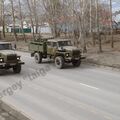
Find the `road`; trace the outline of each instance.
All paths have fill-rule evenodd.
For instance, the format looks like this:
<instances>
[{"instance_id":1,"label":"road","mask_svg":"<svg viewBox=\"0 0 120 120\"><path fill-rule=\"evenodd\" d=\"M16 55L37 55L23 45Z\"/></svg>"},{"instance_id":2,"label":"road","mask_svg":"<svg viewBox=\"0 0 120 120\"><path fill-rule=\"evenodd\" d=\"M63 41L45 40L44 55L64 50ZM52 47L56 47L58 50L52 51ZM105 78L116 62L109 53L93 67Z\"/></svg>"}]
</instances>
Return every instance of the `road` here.
<instances>
[{"instance_id":1,"label":"road","mask_svg":"<svg viewBox=\"0 0 120 120\"><path fill-rule=\"evenodd\" d=\"M53 63L49 63L45 62L39 65L35 64L34 59L30 57L29 53L18 52L18 54L22 55L22 60L26 63L23 67L21 74L17 75L13 74L12 71L6 71L8 72L3 71L0 77L0 83L1 97L4 101L13 106L18 110L22 112L33 120L120 120L120 73L113 71L95 67L88 65L82 64L80 68L75 68L68 66L64 69L60 70L55 67ZM45 69L44 74L37 76L36 72ZM17 86L17 82L21 83L21 87ZM50 68L46 70L46 67ZM10 90L12 90L11 92L10 94Z\"/></svg>"}]
</instances>

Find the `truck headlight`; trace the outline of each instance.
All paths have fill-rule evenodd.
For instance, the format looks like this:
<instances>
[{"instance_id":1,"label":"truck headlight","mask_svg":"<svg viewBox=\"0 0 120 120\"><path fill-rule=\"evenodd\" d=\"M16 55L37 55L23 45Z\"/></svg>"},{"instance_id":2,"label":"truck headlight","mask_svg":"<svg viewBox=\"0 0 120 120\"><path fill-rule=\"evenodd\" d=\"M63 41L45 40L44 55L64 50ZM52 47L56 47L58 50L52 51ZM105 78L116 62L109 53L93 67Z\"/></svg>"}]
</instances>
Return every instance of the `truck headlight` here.
<instances>
[{"instance_id":1,"label":"truck headlight","mask_svg":"<svg viewBox=\"0 0 120 120\"><path fill-rule=\"evenodd\" d=\"M20 56L17 56L17 60L20 60Z\"/></svg>"},{"instance_id":2,"label":"truck headlight","mask_svg":"<svg viewBox=\"0 0 120 120\"><path fill-rule=\"evenodd\" d=\"M66 57L69 57L69 53L66 53Z\"/></svg>"},{"instance_id":3,"label":"truck headlight","mask_svg":"<svg viewBox=\"0 0 120 120\"><path fill-rule=\"evenodd\" d=\"M3 62L5 60L2 58L0 58L0 62Z\"/></svg>"}]
</instances>

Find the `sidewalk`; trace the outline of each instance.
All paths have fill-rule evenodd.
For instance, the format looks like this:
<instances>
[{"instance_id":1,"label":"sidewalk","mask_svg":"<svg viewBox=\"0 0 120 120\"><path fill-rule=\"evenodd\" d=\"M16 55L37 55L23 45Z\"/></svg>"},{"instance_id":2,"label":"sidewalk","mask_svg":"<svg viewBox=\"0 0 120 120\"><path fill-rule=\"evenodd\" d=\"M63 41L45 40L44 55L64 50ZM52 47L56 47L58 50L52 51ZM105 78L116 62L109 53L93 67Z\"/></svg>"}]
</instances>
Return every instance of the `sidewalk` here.
<instances>
[{"instance_id":1,"label":"sidewalk","mask_svg":"<svg viewBox=\"0 0 120 120\"><path fill-rule=\"evenodd\" d=\"M24 115L21 111L17 111L16 109L2 101L1 99L0 101L0 120L31 120L31 119L27 117L29 116Z\"/></svg>"},{"instance_id":2,"label":"sidewalk","mask_svg":"<svg viewBox=\"0 0 120 120\"><path fill-rule=\"evenodd\" d=\"M88 56L86 58L86 62L91 63L98 65L107 66L108 67L112 67L118 69L120 69L120 52L114 51L113 52L109 52L97 53L99 54L96 53L92 54L94 53L90 54L89 52L86 56Z\"/></svg>"},{"instance_id":3,"label":"sidewalk","mask_svg":"<svg viewBox=\"0 0 120 120\"><path fill-rule=\"evenodd\" d=\"M16 118L14 118L14 117L10 115L5 111L0 108L0 120L16 120Z\"/></svg>"}]
</instances>

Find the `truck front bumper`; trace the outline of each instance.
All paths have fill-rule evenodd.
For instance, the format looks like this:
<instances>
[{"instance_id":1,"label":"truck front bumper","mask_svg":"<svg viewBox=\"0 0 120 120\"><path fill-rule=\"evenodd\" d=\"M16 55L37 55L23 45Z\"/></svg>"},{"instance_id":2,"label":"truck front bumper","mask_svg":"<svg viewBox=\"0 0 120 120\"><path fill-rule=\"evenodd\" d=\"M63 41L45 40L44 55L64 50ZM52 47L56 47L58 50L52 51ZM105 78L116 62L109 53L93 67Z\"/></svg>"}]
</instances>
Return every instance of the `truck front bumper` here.
<instances>
[{"instance_id":1,"label":"truck front bumper","mask_svg":"<svg viewBox=\"0 0 120 120\"><path fill-rule=\"evenodd\" d=\"M86 59L86 57L82 55L83 56L77 57L73 57L75 58L69 57L65 57L65 61L68 62L75 60L81 60Z\"/></svg>"},{"instance_id":2,"label":"truck front bumper","mask_svg":"<svg viewBox=\"0 0 120 120\"><path fill-rule=\"evenodd\" d=\"M5 63L0 63L0 68L1 68L5 67Z\"/></svg>"},{"instance_id":3,"label":"truck front bumper","mask_svg":"<svg viewBox=\"0 0 120 120\"><path fill-rule=\"evenodd\" d=\"M75 58L69 57L65 58L66 63L67 62L70 62L74 60L80 60L80 57Z\"/></svg>"},{"instance_id":4,"label":"truck front bumper","mask_svg":"<svg viewBox=\"0 0 120 120\"><path fill-rule=\"evenodd\" d=\"M26 64L24 62L20 61L17 63L0 63L0 69L9 68L17 65L21 65Z\"/></svg>"}]
</instances>

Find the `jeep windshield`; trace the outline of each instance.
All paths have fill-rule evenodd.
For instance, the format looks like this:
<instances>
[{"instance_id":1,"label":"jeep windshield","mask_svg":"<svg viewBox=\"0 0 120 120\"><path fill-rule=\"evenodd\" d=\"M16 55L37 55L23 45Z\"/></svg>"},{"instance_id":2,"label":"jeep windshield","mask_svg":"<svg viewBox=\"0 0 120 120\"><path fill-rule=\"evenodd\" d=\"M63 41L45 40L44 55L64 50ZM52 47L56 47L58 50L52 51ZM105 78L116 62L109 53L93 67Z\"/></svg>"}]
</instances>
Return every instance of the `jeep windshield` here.
<instances>
[{"instance_id":1,"label":"jeep windshield","mask_svg":"<svg viewBox=\"0 0 120 120\"><path fill-rule=\"evenodd\" d=\"M72 46L71 41L59 41L58 43L59 47L66 46Z\"/></svg>"},{"instance_id":2,"label":"jeep windshield","mask_svg":"<svg viewBox=\"0 0 120 120\"><path fill-rule=\"evenodd\" d=\"M0 50L12 50L12 48L11 44L0 44Z\"/></svg>"}]
</instances>

